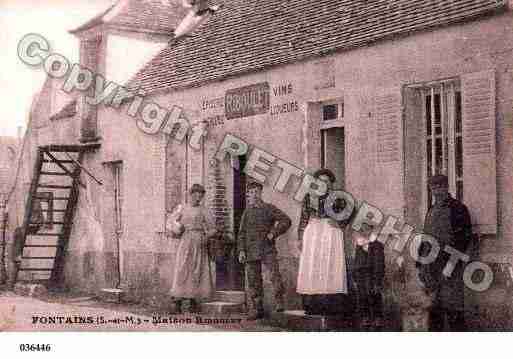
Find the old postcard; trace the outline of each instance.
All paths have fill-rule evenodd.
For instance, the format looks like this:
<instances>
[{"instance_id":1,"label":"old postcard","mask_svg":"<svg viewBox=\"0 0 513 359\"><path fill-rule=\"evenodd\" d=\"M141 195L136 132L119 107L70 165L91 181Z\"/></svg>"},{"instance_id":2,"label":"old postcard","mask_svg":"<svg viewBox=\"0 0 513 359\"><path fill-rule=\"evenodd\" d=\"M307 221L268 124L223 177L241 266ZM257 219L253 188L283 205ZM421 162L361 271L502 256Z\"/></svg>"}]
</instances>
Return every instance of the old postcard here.
<instances>
[{"instance_id":1,"label":"old postcard","mask_svg":"<svg viewBox=\"0 0 513 359\"><path fill-rule=\"evenodd\" d=\"M511 331L513 327L513 2L504 0L285 0L44 0L0 0L2 121L0 125L0 331L7 332L302 332L352 332ZM18 349L23 352L52 351L48 345L27 342Z\"/></svg>"}]
</instances>

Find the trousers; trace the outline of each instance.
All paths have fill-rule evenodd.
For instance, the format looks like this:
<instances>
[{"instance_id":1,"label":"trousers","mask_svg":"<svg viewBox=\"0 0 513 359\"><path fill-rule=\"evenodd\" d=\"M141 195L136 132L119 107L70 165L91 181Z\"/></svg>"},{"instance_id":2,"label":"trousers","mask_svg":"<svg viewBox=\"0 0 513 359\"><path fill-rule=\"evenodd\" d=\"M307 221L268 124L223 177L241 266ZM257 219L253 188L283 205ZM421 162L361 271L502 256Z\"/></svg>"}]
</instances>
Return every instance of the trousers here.
<instances>
[{"instance_id":1,"label":"trousers","mask_svg":"<svg viewBox=\"0 0 513 359\"><path fill-rule=\"evenodd\" d=\"M279 266L276 252L265 253L261 260L252 261L246 262L246 270L247 280L248 296L251 302L252 308L253 309L259 312L263 312L263 290L262 265L269 271L273 294L274 299L276 304L283 304L283 297L284 291L282 279L279 269Z\"/></svg>"},{"instance_id":2,"label":"trousers","mask_svg":"<svg viewBox=\"0 0 513 359\"><path fill-rule=\"evenodd\" d=\"M372 320L383 317L383 303L382 294L380 293L358 292L357 298L358 304L358 310L361 317L366 317L372 319Z\"/></svg>"},{"instance_id":3,"label":"trousers","mask_svg":"<svg viewBox=\"0 0 513 359\"><path fill-rule=\"evenodd\" d=\"M448 331L458 332L462 332L466 330L465 318L463 310L456 310L444 308L440 306L436 305L431 307L429 315L429 331L439 332L444 331L444 327L445 319L447 319L448 327Z\"/></svg>"}]
</instances>

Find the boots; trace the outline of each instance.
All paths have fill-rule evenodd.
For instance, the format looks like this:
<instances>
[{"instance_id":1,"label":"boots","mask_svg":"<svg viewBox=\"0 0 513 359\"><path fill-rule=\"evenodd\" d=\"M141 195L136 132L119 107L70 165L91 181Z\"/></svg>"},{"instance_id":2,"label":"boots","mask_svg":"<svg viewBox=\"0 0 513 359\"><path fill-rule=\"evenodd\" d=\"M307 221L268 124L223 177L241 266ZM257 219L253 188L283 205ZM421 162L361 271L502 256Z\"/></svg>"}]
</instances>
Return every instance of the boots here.
<instances>
[{"instance_id":1,"label":"boots","mask_svg":"<svg viewBox=\"0 0 513 359\"><path fill-rule=\"evenodd\" d=\"M198 313L199 311L199 305L196 299L190 299L190 303L189 310L190 313Z\"/></svg>"},{"instance_id":2,"label":"boots","mask_svg":"<svg viewBox=\"0 0 513 359\"><path fill-rule=\"evenodd\" d=\"M183 313L182 308L182 302L184 301L180 300L176 300L175 303L175 314L181 314Z\"/></svg>"},{"instance_id":3,"label":"boots","mask_svg":"<svg viewBox=\"0 0 513 359\"><path fill-rule=\"evenodd\" d=\"M248 313L247 320L249 321L253 321L258 319L262 319L264 317L263 302L262 298L258 297L253 300L253 306Z\"/></svg>"}]
</instances>

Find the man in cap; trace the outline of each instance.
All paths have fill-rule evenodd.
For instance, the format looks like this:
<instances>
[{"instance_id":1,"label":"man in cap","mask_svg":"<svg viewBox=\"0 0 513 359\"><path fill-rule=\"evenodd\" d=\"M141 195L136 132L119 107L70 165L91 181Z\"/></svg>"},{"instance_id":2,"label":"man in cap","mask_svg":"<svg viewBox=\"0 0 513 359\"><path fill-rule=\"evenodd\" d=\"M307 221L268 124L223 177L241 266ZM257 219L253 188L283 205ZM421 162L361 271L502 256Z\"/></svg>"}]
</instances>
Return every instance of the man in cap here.
<instances>
[{"instance_id":1,"label":"man in cap","mask_svg":"<svg viewBox=\"0 0 513 359\"><path fill-rule=\"evenodd\" d=\"M277 258L277 251L275 245L275 239L285 233L291 227L291 219L283 212L273 205L265 202L261 198L263 187L259 182L250 182L247 187L247 207L242 215L238 238L239 261L246 264L247 284L250 303L248 303L250 308L248 320L255 320L263 317L263 299L262 264L270 271L270 275L276 307L275 311L283 311L283 286Z\"/></svg>"},{"instance_id":2,"label":"man in cap","mask_svg":"<svg viewBox=\"0 0 513 359\"><path fill-rule=\"evenodd\" d=\"M464 284L463 280L464 262L459 261L450 276L446 276L443 272L451 255L443 249L448 246L464 254L472 239L472 228L470 216L467 207L462 203L450 195L448 187L448 178L444 175L435 175L429 179L429 184L434 200L434 204L427 213L424 226L424 233L433 236L441 248L435 261L424 265L419 265L420 277L425 286L427 292L432 295L433 301L430 313L430 331L443 331L446 317L450 331L462 331L466 330L464 315ZM424 241L419 250L419 256L424 257L429 255L432 247Z\"/></svg>"}]
</instances>

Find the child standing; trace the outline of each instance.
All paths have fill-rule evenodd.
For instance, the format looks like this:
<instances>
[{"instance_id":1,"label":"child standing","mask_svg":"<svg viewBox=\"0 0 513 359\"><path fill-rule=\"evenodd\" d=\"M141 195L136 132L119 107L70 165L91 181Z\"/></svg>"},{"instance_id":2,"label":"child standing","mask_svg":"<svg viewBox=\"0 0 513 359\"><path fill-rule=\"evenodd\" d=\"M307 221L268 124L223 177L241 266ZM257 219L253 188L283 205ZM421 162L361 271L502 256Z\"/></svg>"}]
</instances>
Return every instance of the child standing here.
<instances>
[{"instance_id":1,"label":"child standing","mask_svg":"<svg viewBox=\"0 0 513 359\"><path fill-rule=\"evenodd\" d=\"M383 325L383 299L382 297L385 268L384 257L384 246L379 240L371 241L372 227L364 223L360 232L354 232L355 243L354 279L356 290L359 314L362 328L380 329Z\"/></svg>"}]
</instances>

